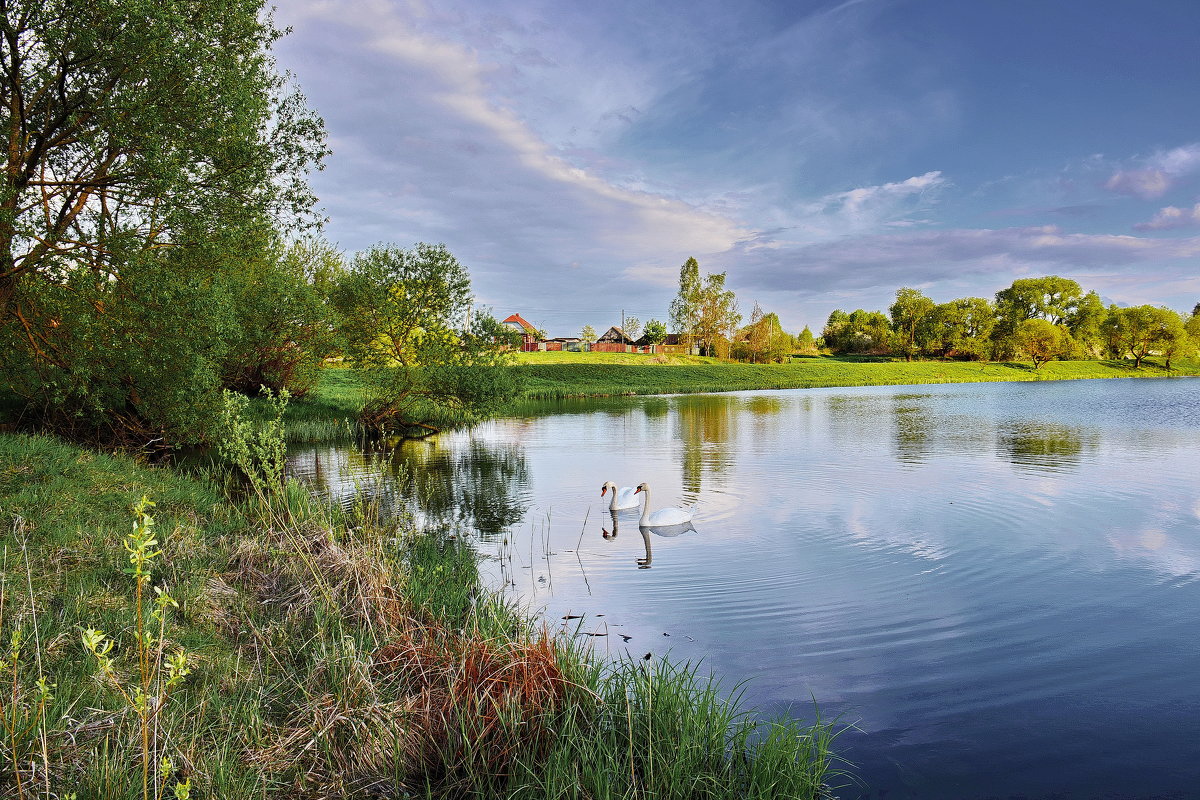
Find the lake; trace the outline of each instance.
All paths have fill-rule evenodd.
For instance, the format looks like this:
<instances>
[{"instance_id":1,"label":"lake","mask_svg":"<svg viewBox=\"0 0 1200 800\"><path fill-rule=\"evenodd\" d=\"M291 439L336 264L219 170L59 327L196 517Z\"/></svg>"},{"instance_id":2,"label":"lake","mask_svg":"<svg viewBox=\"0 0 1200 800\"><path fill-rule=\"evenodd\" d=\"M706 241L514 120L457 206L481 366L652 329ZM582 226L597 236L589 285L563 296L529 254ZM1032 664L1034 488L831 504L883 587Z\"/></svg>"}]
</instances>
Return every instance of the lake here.
<instances>
[{"instance_id":1,"label":"lake","mask_svg":"<svg viewBox=\"0 0 1200 800\"><path fill-rule=\"evenodd\" d=\"M292 451L290 470L341 503L380 476L387 501L428 521L450 522L475 531L485 576L552 624L589 637L599 651L699 661L731 687L745 679L745 701L764 712L812 719L814 699L824 717L855 724L837 742L862 784L840 789L842 798L1114 798L1195 797L1200 781L1200 379L1168 379L904 386L607 399L532 405L514 416L379 452L325 446ZM608 479L621 486L652 485L652 507L692 506L695 530L673 536L641 535L636 511L619 515L616 530L599 488Z\"/></svg>"}]
</instances>

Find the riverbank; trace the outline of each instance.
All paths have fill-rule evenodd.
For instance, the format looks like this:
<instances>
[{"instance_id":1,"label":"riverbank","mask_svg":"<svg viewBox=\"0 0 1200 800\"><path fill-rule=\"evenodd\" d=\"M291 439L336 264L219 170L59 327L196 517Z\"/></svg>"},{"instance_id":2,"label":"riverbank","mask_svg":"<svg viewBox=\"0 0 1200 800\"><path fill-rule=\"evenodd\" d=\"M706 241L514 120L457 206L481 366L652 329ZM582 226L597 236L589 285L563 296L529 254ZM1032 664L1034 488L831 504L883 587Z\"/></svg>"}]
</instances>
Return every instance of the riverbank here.
<instances>
[{"instance_id":1,"label":"riverbank","mask_svg":"<svg viewBox=\"0 0 1200 800\"><path fill-rule=\"evenodd\" d=\"M1031 363L1011 362L901 361L882 359L819 357L796 359L787 364L760 365L725 363L684 365L580 363L570 364L525 364L515 368L522 377L525 395L528 399L631 394L665 394L751 390L917 384L1158 377L1200 375L1200 360L1175 361L1170 372L1157 363L1144 362L1136 371L1130 361L1052 361L1035 370Z\"/></svg>"},{"instance_id":2,"label":"riverbank","mask_svg":"<svg viewBox=\"0 0 1200 800\"><path fill-rule=\"evenodd\" d=\"M520 379L522 400L576 397L725 392L730 391L918 384L1200 376L1200 359L1175 360L1170 371L1150 360L1135 370L1131 361L1052 361L1035 370L1031 363L1013 362L899 361L885 358L827 357L801 358L781 365L750 365L694 356L678 356L663 364L651 356L628 354L524 353L514 368ZM340 367L325 368L316 387L305 398L291 402L285 416L291 441L319 441L353 437L355 416L363 401L362 389L352 370Z\"/></svg>"},{"instance_id":3,"label":"riverbank","mask_svg":"<svg viewBox=\"0 0 1200 800\"><path fill-rule=\"evenodd\" d=\"M345 512L316 503L295 485L265 497L232 500L230 479L220 473L188 474L74 447L48 437L0 434L0 531L4 532L0 634L9 646L0 720L0 781L14 798L75 791L81 797L140 798L146 776L152 795L204 797L821 797L834 774L828 726L766 725L724 702L716 686L692 670L657 659L606 664L532 624L480 587L473 550L455 531L419 531L403 521L380 522L368 504ZM137 579L125 571L140 552L147 579L139 596ZM131 511L142 496L156 504Z\"/></svg>"}]
</instances>

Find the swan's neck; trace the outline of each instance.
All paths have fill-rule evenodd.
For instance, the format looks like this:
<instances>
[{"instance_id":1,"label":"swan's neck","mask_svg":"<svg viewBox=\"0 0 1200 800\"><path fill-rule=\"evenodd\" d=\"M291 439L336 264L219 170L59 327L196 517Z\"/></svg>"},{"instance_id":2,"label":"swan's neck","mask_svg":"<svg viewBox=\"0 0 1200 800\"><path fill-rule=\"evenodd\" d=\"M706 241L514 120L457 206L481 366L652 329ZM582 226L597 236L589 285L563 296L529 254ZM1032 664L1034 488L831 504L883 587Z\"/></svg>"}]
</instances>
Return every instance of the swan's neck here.
<instances>
[{"instance_id":1,"label":"swan's neck","mask_svg":"<svg viewBox=\"0 0 1200 800\"><path fill-rule=\"evenodd\" d=\"M618 490L615 486L611 490L611 497L609 507L609 511L616 511L616 507L618 500Z\"/></svg>"},{"instance_id":2,"label":"swan's neck","mask_svg":"<svg viewBox=\"0 0 1200 800\"><path fill-rule=\"evenodd\" d=\"M643 510L640 519L640 524L647 524L650 513L650 491L648 487L641 492L646 496L643 505Z\"/></svg>"}]
</instances>

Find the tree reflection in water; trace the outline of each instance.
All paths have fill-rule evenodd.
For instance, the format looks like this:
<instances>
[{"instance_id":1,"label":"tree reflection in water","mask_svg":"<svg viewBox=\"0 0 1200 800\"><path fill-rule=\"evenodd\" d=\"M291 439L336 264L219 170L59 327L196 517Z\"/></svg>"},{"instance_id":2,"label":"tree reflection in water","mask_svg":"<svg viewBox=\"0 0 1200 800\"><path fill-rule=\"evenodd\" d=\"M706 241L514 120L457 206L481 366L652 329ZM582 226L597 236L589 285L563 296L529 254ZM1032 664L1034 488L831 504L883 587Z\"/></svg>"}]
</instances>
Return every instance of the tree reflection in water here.
<instances>
[{"instance_id":1,"label":"tree reflection in water","mask_svg":"<svg viewBox=\"0 0 1200 800\"><path fill-rule=\"evenodd\" d=\"M1094 451L1100 445L1100 435L1081 428L1059 424L1031 422L1021 422L997 429L997 452L1009 459L1016 466L1039 471L1060 472L1078 467L1083 453Z\"/></svg>"},{"instance_id":2,"label":"tree reflection in water","mask_svg":"<svg viewBox=\"0 0 1200 800\"><path fill-rule=\"evenodd\" d=\"M390 466L402 494L411 507L430 520L471 527L486 537L499 534L509 527L522 521L528 508L529 472L523 450L516 444L499 444L472 439L464 446L444 436L426 440L406 442L393 449Z\"/></svg>"},{"instance_id":3,"label":"tree reflection in water","mask_svg":"<svg viewBox=\"0 0 1200 800\"><path fill-rule=\"evenodd\" d=\"M490 537L522 521L527 510L530 478L525 455L518 444L499 444L470 438L465 432L417 440L392 440L359 448L343 446L292 450L288 457L288 471L343 508L357 505L374 509L380 516L417 515L424 524L468 527Z\"/></svg>"}]
</instances>

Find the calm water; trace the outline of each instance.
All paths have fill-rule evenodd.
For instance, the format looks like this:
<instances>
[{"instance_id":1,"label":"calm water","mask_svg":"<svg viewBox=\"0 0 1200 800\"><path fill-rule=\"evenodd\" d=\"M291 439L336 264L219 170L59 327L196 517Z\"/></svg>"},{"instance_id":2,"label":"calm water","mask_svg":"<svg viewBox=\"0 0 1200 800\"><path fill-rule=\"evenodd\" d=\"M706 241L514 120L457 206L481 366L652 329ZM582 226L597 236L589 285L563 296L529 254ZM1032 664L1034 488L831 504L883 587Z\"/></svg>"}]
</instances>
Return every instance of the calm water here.
<instances>
[{"instance_id":1,"label":"calm water","mask_svg":"<svg viewBox=\"0 0 1200 800\"><path fill-rule=\"evenodd\" d=\"M532 408L525 415L402 446L384 455L326 448L295 452L292 470L344 502L373 475L387 475L390 498L426 518L452 518L479 531L489 577L558 625L569 613L601 650L698 660L730 683L748 678L747 700L759 708L810 719L814 697L823 715L858 724L839 744L865 786L841 790L842 798L1131 798L1200 797L1200 381L1179 379L827 389L595 401ZM604 480L653 486L653 506L694 506L696 530L671 537L639 534L636 511L620 515L616 537L599 489Z\"/></svg>"}]
</instances>

